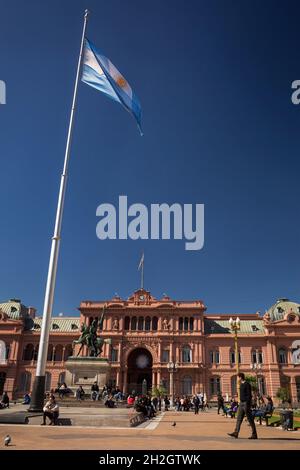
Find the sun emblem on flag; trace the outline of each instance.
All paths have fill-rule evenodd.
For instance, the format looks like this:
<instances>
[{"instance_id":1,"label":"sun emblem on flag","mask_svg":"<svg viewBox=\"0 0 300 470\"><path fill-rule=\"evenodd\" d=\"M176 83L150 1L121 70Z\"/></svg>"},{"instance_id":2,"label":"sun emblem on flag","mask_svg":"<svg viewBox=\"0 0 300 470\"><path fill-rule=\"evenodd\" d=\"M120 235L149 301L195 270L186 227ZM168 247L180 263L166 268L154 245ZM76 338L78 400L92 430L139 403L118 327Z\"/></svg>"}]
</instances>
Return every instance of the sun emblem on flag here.
<instances>
[{"instance_id":1,"label":"sun emblem on flag","mask_svg":"<svg viewBox=\"0 0 300 470\"><path fill-rule=\"evenodd\" d=\"M116 79L116 83L122 88L124 88L127 84L126 79L125 81L124 77L120 76Z\"/></svg>"}]
</instances>

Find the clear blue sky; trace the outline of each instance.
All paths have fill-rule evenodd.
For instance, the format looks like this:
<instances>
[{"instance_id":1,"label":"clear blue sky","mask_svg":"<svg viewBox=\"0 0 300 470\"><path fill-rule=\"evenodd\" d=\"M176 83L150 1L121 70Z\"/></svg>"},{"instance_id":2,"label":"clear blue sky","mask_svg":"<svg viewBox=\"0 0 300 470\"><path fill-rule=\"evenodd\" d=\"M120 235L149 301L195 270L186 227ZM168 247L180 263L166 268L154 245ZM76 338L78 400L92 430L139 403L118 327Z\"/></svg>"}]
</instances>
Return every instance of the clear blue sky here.
<instances>
[{"instance_id":1,"label":"clear blue sky","mask_svg":"<svg viewBox=\"0 0 300 470\"><path fill-rule=\"evenodd\" d=\"M248 312L263 311L281 296L300 301L300 182L300 108L291 104L291 81L300 79L299 28L300 5L295 2L244 1L122 0L26 1L0 1L0 79L7 83L7 104L0 107L0 156L1 160L0 209L0 300L16 297L42 311L49 255L81 32L83 11L87 7L92 11L87 32L90 40L110 58L128 80L142 102L144 137L140 137L134 121L120 106L86 85L80 84L55 298L54 313L75 314L81 299L110 299L115 292L125 298L139 286L138 262L143 248L145 252L145 285L156 297L166 293L176 299L203 299L210 312ZM205 246L200 252L185 251L183 241L101 241L96 238L96 207L103 202L116 203L120 194L127 194L130 203L205 203Z\"/></svg>"}]
</instances>

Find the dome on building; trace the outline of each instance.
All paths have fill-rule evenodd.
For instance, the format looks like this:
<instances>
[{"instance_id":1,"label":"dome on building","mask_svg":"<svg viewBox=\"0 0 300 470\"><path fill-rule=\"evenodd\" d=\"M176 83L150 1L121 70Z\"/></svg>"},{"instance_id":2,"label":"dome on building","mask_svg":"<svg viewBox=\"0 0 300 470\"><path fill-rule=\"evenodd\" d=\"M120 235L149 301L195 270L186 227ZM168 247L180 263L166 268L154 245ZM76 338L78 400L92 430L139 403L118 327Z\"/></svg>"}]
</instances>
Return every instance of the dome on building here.
<instances>
[{"instance_id":1,"label":"dome on building","mask_svg":"<svg viewBox=\"0 0 300 470\"><path fill-rule=\"evenodd\" d=\"M19 299L10 299L9 301L2 303L0 303L0 310L7 314L7 315L10 319L17 320L23 319L27 317L28 315L28 308L23 305Z\"/></svg>"},{"instance_id":2,"label":"dome on building","mask_svg":"<svg viewBox=\"0 0 300 470\"><path fill-rule=\"evenodd\" d=\"M293 313L299 316L300 316L300 304L296 302L290 300L286 298L281 298L276 301L276 302L267 312L270 316L270 321L275 321L282 320L286 314Z\"/></svg>"},{"instance_id":3,"label":"dome on building","mask_svg":"<svg viewBox=\"0 0 300 470\"><path fill-rule=\"evenodd\" d=\"M16 320L22 320L24 325L24 329L27 330L32 329L34 325L33 319L35 315L36 310L32 307L27 307L21 303L21 300L17 299L11 299L6 302L0 303L0 312L2 311L9 319Z\"/></svg>"}]
</instances>

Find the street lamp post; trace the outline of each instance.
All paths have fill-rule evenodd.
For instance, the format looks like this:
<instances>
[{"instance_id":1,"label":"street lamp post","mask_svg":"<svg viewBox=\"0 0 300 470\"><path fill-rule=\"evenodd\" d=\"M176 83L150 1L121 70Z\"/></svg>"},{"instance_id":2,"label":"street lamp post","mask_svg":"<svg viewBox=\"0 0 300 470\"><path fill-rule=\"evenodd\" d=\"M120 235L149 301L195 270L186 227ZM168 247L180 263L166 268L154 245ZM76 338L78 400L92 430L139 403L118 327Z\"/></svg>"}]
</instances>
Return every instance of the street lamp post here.
<instances>
[{"instance_id":1,"label":"street lamp post","mask_svg":"<svg viewBox=\"0 0 300 470\"><path fill-rule=\"evenodd\" d=\"M259 397L262 396L261 391L261 385L259 380L259 376L261 371L262 365L261 363L252 363L251 365L251 369L255 372L256 378L256 380L258 392Z\"/></svg>"},{"instance_id":2,"label":"street lamp post","mask_svg":"<svg viewBox=\"0 0 300 470\"><path fill-rule=\"evenodd\" d=\"M168 363L168 370L170 374L170 407L173 407L174 405L174 373L177 372L178 367L178 363L176 362L172 362L172 361Z\"/></svg>"},{"instance_id":3,"label":"street lamp post","mask_svg":"<svg viewBox=\"0 0 300 470\"><path fill-rule=\"evenodd\" d=\"M239 360L238 341L238 334L237 334L240 329L240 320L238 316L235 320L231 317L229 320L230 327L232 331L234 334L234 342L235 358L236 370L237 376L239 373ZM238 403L240 403L240 389L237 382Z\"/></svg>"}]
</instances>

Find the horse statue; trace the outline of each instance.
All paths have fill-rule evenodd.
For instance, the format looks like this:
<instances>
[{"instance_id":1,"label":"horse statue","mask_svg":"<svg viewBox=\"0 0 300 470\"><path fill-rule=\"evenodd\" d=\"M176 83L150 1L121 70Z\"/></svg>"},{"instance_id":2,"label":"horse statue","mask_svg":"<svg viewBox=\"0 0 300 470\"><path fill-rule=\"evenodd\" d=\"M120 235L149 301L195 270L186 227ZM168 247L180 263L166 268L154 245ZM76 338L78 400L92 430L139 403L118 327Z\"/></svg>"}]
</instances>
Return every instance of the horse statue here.
<instances>
[{"instance_id":1,"label":"horse statue","mask_svg":"<svg viewBox=\"0 0 300 470\"><path fill-rule=\"evenodd\" d=\"M97 336L97 330L100 325L101 328L103 324L104 312L104 306L103 311L99 322L97 317L92 322L90 326L83 324L81 326L81 334L78 340L74 340L72 344L79 344L81 345L77 355L77 358L85 345L88 347L88 357L98 357L102 352L104 343L108 344L112 343L111 339L105 339Z\"/></svg>"}]
</instances>

